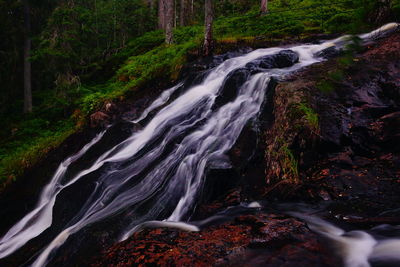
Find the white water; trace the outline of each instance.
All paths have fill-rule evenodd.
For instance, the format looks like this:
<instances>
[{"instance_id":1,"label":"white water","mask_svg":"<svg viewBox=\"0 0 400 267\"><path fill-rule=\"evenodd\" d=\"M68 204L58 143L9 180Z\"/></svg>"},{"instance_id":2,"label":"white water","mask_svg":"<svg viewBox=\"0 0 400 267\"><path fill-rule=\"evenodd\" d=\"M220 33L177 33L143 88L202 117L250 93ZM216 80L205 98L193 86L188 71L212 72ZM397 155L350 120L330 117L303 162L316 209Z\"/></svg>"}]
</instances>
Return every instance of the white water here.
<instances>
[{"instance_id":1,"label":"white water","mask_svg":"<svg viewBox=\"0 0 400 267\"><path fill-rule=\"evenodd\" d=\"M297 213L288 213L305 221L306 221L310 229L318 233L327 239L327 241L331 243L335 249L336 254L340 257L345 267L367 267L371 266L370 262L379 261L390 261L399 263L400 259L400 239L389 239L377 240L370 234L364 231L351 231L347 232L340 228L332 224L314 216Z\"/></svg>"},{"instance_id":2,"label":"white water","mask_svg":"<svg viewBox=\"0 0 400 267\"><path fill-rule=\"evenodd\" d=\"M173 93L180 88L183 84L184 83L180 83L175 86L169 89L164 91L159 98L154 101L149 107L145 109L141 116L137 119L132 122L137 123L141 121L146 118L149 114L151 112L155 110L163 105L167 103Z\"/></svg>"},{"instance_id":3,"label":"white water","mask_svg":"<svg viewBox=\"0 0 400 267\"><path fill-rule=\"evenodd\" d=\"M127 228L121 230L121 239L125 239L143 223L154 220L173 207L171 213L163 219L170 221L169 226L184 226L178 223L195 207L196 198L201 190L205 170L210 164L223 166L227 164L225 154L234 144L246 123L258 113L263 102L267 86L272 76L280 77L322 60L315 57L316 53L332 45L339 48L346 44L348 38L341 38L318 45L303 45L289 48L299 54L300 62L289 68L270 70L251 76L247 82L239 88L237 98L215 110L211 109L227 76L233 71L262 56L277 54L282 48L259 49L246 55L227 60L209 72L201 84L192 87L179 97L167 104L171 96L181 85L176 86L168 90L147 109L134 123L144 120L149 113L163 106L141 131L134 133L127 139L103 153L90 166L69 178L65 178L71 164L80 159L92 146L101 141L105 133L101 133L78 153L63 162L43 191L36 207L8 231L0 240L0 258L6 257L17 250L52 226L54 207L59 194L94 172L98 176L94 189L82 207L64 228L41 252L33 266L45 266L49 260L49 256L65 243L69 237L83 228L131 208L132 218ZM136 207L151 200L153 201L146 214L140 214ZM166 149L179 137L183 137L181 141ZM360 35L366 40L372 35ZM156 146L150 145L160 139ZM392 27L385 27L381 32ZM164 157L159 159L164 152Z\"/></svg>"}]
</instances>

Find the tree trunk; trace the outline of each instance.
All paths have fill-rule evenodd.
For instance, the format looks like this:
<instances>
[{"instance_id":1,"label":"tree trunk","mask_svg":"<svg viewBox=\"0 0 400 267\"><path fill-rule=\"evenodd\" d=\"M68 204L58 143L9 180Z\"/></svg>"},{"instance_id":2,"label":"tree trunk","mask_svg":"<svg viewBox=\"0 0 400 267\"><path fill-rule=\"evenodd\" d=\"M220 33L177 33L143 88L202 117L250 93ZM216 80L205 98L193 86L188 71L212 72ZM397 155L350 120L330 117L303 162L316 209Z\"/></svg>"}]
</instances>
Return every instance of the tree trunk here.
<instances>
[{"instance_id":1,"label":"tree trunk","mask_svg":"<svg viewBox=\"0 0 400 267\"><path fill-rule=\"evenodd\" d=\"M154 0L146 0L147 5L152 11L154 7Z\"/></svg>"},{"instance_id":2,"label":"tree trunk","mask_svg":"<svg viewBox=\"0 0 400 267\"><path fill-rule=\"evenodd\" d=\"M205 0L205 33L203 49L204 55L207 56L211 55L213 46L213 37L212 33L213 27L213 15L214 17L213 10L213 4L212 0Z\"/></svg>"},{"instance_id":3,"label":"tree trunk","mask_svg":"<svg viewBox=\"0 0 400 267\"><path fill-rule=\"evenodd\" d=\"M164 0L166 5L165 6L166 15L165 16L165 32L166 38L165 40L167 44L172 44L173 42L173 35L174 17L174 1L176 0Z\"/></svg>"},{"instance_id":4,"label":"tree trunk","mask_svg":"<svg viewBox=\"0 0 400 267\"><path fill-rule=\"evenodd\" d=\"M378 25L389 21L390 20L392 0L378 0L375 5L375 7L369 17L370 22L371 22Z\"/></svg>"},{"instance_id":5,"label":"tree trunk","mask_svg":"<svg viewBox=\"0 0 400 267\"><path fill-rule=\"evenodd\" d=\"M114 0L113 3L113 37L114 41L113 41L115 46L117 46L117 35L116 31L117 23L116 4L116 0Z\"/></svg>"},{"instance_id":6,"label":"tree trunk","mask_svg":"<svg viewBox=\"0 0 400 267\"><path fill-rule=\"evenodd\" d=\"M176 0L174 0L174 26L172 27L176 28L177 26L177 4Z\"/></svg>"},{"instance_id":7,"label":"tree trunk","mask_svg":"<svg viewBox=\"0 0 400 267\"><path fill-rule=\"evenodd\" d=\"M97 2L96 0L94 1L95 17L96 33L96 39L97 47L98 49L100 45L99 44L99 34L98 19L98 15Z\"/></svg>"},{"instance_id":8,"label":"tree trunk","mask_svg":"<svg viewBox=\"0 0 400 267\"><path fill-rule=\"evenodd\" d=\"M28 0L23 0L24 14L24 57L24 113L32 112L32 94L31 73L31 63L29 59L31 54L31 36L30 38L31 31L30 8Z\"/></svg>"},{"instance_id":9,"label":"tree trunk","mask_svg":"<svg viewBox=\"0 0 400 267\"><path fill-rule=\"evenodd\" d=\"M185 26L187 25L188 11L187 0L181 0L180 3L180 26Z\"/></svg>"},{"instance_id":10,"label":"tree trunk","mask_svg":"<svg viewBox=\"0 0 400 267\"><path fill-rule=\"evenodd\" d=\"M165 2L169 0L159 0L158 11L158 25L159 29L161 29L165 30L165 18L166 12L165 7L166 3Z\"/></svg>"},{"instance_id":11,"label":"tree trunk","mask_svg":"<svg viewBox=\"0 0 400 267\"><path fill-rule=\"evenodd\" d=\"M268 0L261 0L261 14L266 14L268 11Z\"/></svg>"}]
</instances>

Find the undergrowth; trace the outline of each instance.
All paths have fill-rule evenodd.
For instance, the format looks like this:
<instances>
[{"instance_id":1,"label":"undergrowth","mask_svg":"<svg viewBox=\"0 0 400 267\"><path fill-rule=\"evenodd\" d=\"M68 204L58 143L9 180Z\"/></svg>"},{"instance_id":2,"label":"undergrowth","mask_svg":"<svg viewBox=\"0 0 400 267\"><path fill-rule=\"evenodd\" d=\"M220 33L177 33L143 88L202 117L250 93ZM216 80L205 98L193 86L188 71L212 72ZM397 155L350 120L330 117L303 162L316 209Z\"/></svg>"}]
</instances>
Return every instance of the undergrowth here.
<instances>
[{"instance_id":1,"label":"undergrowth","mask_svg":"<svg viewBox=\"0 0 400 267\"><path fill-rule=\"evenodd\" d=\"M282 146L281 149L284 158L282 162L282 166L283 172L286 177L289 177L295 180L292 182L297 182L299 175L298 165L298 161L294 154L293 153L287 146Z\"/></svg>"},{"instance_id":2,"label":"undergrowth","mask_svg":"<svg viewBox=\"0 0 400 267\"><path fill-rule=\"evenodd\" d=\"M319 127L319 120L318 115L308 104L304 103L300 103L298 106L299 111L304 115L306 120L311 128L312 129L315 131L318 131Z\"/></svg>"}]
</instances>

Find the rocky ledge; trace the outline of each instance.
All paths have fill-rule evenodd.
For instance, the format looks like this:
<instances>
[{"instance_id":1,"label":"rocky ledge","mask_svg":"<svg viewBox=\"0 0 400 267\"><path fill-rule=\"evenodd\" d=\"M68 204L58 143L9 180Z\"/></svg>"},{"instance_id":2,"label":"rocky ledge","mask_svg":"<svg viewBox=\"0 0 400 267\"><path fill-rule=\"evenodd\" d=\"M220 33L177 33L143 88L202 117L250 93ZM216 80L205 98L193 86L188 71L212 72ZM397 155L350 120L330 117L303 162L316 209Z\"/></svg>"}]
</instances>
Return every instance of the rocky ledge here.
<instances>
[{"instance_id":1,"label":"rocky ledge","mask_svg":"<svg viewBox=\"0 0 400 267\"><path fill-rule=\"evenodd\" d=\"M365 229L382 224L400 224L400 213L397 209L400 198L400 119L400 34L397 33L351 55L344 55L312 66L279 83L269 97L267 108L270 112L264 112L263 127L261 154L256 161L257 168L241 168L242 179L219 199L203 203L197 210L196 218L205 218L229 206L254 199L275 202L303 201L324 206L317 214L349 229ZM137 233L127 240L103 251L102 255L90 261L94 266L171 265L206 266L210 265L279 266L336 266L341 263L321 238L310 230L304 222L280 212L259 209L250 214L233 217L227 221L207 227L198 232L186 232L168 229L147 229ZM245 147L238 143L231 153L232 161L239 160Z\"/></svg>"}]
</instances>

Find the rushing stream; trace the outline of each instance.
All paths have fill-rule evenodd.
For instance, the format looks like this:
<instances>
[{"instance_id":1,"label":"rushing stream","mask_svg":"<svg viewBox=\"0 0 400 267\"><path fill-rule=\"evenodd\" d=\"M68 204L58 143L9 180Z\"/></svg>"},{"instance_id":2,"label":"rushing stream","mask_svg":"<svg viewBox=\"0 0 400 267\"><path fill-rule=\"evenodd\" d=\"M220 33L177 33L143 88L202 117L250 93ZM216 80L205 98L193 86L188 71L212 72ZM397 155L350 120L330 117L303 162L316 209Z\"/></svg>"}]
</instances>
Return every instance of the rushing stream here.
<instances>
[{"instance_id":1,"label":"rushing stream","mask_svg":"<svg viewBox=\"0 0 400 267\"><path fill-rule=\"evenodd\" d=\"M200 83L190 86L180 83L167 90L146 109L140 117L126 123L123 128L136 129L124 133L124 137L116 142L110 142L113 125L100 133L76 154L64 160L43 190L36 206L9 230L0 240L0 258L6 258L36 239L44 240L38 246L37 252L26 259L26 263L41 266L48 264L57 253L61 252L69 239L84 232L86 228L103 222L102 227L106 227L105 221L113 225L114 241L126 239L135 231L145 226L154 226L179 227L192 231L198 230L198 226L181 223L188 221L203 187L205 174L209 168L230 168L230 163L226 153L232 148L246 124L257 116L264 102L269 83L273 79L281 79L286 75L312 64L322 61L324 52L328 49L341 49L349 42L349 38L343 37L318 44L308 44L285 48L259 49L244 55L228 59L216 67L208 71ZM383 33L394 29L397 25L391 24L371 33L359 35L365 41L370 41ZM386 252L377 252L380 256Z\"/></svg>"}]
</instances>

